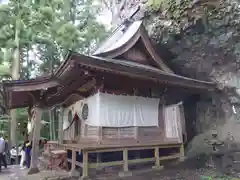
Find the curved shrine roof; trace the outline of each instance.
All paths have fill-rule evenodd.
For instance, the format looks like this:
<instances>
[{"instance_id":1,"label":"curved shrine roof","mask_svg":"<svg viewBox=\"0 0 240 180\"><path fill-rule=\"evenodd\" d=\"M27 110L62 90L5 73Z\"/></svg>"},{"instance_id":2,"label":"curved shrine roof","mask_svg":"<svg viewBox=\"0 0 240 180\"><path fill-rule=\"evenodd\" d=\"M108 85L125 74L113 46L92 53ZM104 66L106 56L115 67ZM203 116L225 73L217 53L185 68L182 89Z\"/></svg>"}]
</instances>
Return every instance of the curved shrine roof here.
<instances>
[{"instance_id":1,"label":"curved shrine roof","mask_svg":"<svg viewBox=\"0 0 240 180\"><path fill-rule=\"evenodd\" d=\"M66 99L66 95L73 93L76 89L76 87L82 87L86 82L90 80L85 71L96 72L95 77L98 71L105 75L110 74L114 74L118 76L132 77L134 79L145 80L153 82L162 86L162 84L166 84L179 87L209 91L216 91L216 86L213 82L202 81L178 75L173 72L163 61L158 55L153 47L144 27L143 28L142 21L137 21L135 22L128 22L118 27L110 37L94 52L92 56L85 55L69 51L64 60L56 71L51 75L30 80L6 81L3 83L6 106L9 108L16 108L28 106L33 103L34 96L40 96L40 94L44 94L46 101L46 105L52 105ZM133 51L132 50L143 46L143 49L137 49L142 53L146 53L146 61L149 61L149 56L156 65L156 67L150 64L144 64L135 60L140 56L130 56ZM81 96L87 96L87 94L82 93ZM137 45L137 41L141 46ZM129 57L129 59L125 59L125 57ZM135 59L131 57L137 57Z\"/></svg>"},{"instance_id":2,"label":"curved shrine roof","mask_svg":"<svg viewBox=\"0 0 240 180\"><path fill-rule=\"evenodd\" d=\"M104 53L110 52L119 48L126 44L139 30L142 24L142 21L135 21L130 25L128 26L124 24L120 25L106 41L93 53L93 55L100 56Z\"/></svg>"}]
</instances>

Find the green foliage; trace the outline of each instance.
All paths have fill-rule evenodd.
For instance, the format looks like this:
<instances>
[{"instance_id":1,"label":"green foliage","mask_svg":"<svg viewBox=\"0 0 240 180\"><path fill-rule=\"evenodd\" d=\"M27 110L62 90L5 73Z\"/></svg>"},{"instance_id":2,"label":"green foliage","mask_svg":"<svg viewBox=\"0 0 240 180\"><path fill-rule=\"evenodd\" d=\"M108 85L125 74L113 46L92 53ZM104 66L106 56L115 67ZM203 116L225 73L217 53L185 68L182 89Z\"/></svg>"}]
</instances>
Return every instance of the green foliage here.
<instances>
[{"instance_id":1,"label":"green foliage","mask_svg":"<svg viewBox=\"0 0 240 180\"><path fill-rule=\"evenodd\" d=\"M164 13L162 14L166 16L170 19L175 20L180 23L183 19L187 19L189 21L193 20L194 21L198 20L199 19L203 19L210 13L221 7L221 1L219 0L198 0L194 1L190 0L149 0L148 2L149 10L152 11L159 11Z\"/></svg>"},{"instance_id":2,"label":"green foliage","mask_svg":"<svg viewBox=\"0 0 240 180\"><path fill-rule=\"evenodd\" d=\"M59 65L62 58L67 51L71 50L83 53L90 53L107 34L105 27L96 20L100 7L95 5L94 4L94 0L71 0L67 1L63 0L37 0L33 1L29 0L9 0L7 4L0 4L0 81L7 74L11 73L11 67L13 60L13 52L16 47L15 38L15 34L16 30L20 31L18 37L20 41L19 49L20 55L20 79L28 79L40 74L47 73L52 73ZM27 109L19 109L17 112L17 122L21 124L27 123ZM49 116L44 116L44 121L49 121ZM42 133L49 133L49 131L45 129ZM5 65L7 62L10 66L9 67Z\"/></svg>"},{"instance_id":3,"label":"green foliage","mask_svg":"<svg viewBox=\"0 0 240 180\"><path fill-rule=\"evenodd\" d=\"M7 64L3 64L1 65L0 63L0 76L3 76L10 75L10 69L8 65Z\"/></svg>"},{"instance_id":4,"label":"green foliage","mask_svg":"<svg viewBox=\"0 0 240 180\"><path fill-rule=\"evenodd\" d=\"M37 74L41 74L41 71L46 71L49 73L57 66L68 49L84 53L89 53L106 35L105 27L99 23L94 15L98 13L100 7L93 5L93 0L74 0L66 1L62 0L40 1L21 1L19 5L19 0L9 0L9 4L0 4L0 46L8 49L11 55L7 60L11 63L13 52L15 45L14 41L15 37L15 30L18 26L20 33L20 45L21 63L26 64L22 66L21 74L21 78L28 78ZM43 63L39 65L32 61L29 56L29 52L33 50L34 48L37 58ZM49 70L45 70L47 66ZM33 74L30 72L36 72Z\"/></svg>"}]
</instances>

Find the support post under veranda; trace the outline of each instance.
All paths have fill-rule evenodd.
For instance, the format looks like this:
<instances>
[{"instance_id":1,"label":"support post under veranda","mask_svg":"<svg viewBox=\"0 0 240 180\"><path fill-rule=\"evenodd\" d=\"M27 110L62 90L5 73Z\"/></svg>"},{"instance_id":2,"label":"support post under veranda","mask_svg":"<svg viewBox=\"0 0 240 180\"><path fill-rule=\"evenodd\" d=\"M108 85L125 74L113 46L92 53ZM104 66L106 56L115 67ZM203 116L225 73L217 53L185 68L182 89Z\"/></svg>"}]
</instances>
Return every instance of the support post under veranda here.
<instances>
[{"instance_id":1,"label":"support post under veranda","mask_svg":"<svg viewBox=\"0 0 240 180\"><path fill-rule=\"evenodd\" d=\"M119 176L121 177L125 177L132 176L132 174L129 170L128 157L128 150L129 149L125 148L123 150L123 171L121 172L119 172Z\"/></svg>"},{"instance_id":2,"label":"support post under veranda","mask_svg":"<svg viewBox=\"0 0 240 180\"><path fill-rule=\"evenodd\" d=\"M72 152L72 159L71 170L69 174L69 176L79 176L79 174L76 169L76 150L73 149Z\"/></svg>"},{"instance_id":3,"label":"support post under veranda","mask_svg":"<svg viewBox=\"0 0 240 180\"><path fill-rule=\"evenodd\" d=\"M180 156L179 161L181 162L185 160L185 155L184 148L184 144L182 143L180 147Z\"/></svg>"},{"instance_id":4,"label":"support post under veranda","mask_svg":"<svg viewBox=\"0 0 240 180\"><path fill-rule=\"evenodd\" d=\"M38 165L39 146L40 135L41 123L42 109L40 107L36 106L34 107L35 111L35 116L33 120L34 124L33 129L32 148L32 152L31 161L30 170L29 168L28 174L34 174L39 172Z\"/></svg>"},{"instance_id":5,"label":"support post under veranda","mask_svg":"<svg viewBox=\"0 0 240 180\"><path fill-rule=\"evenodd\" d=\"M80 179L80 180L84 180L89 178L88 171L89 167L88 160L88 151L84 150L83 151L83 164L82 171L82 175Z\"/></svg>"},{"instance_id":6,"label":"support post under veranda","mask_svg":"<svg viewBox=\"0 0 240 180\"><path fill-rule=\"evenodd\" d=\"M157 147L159 146L155 147L154 151L155 157L155 166L153 166L153 169L159 170L163 169L163 166L161 166L159 154L159 147Z\"/></svg>"}]
</instances>

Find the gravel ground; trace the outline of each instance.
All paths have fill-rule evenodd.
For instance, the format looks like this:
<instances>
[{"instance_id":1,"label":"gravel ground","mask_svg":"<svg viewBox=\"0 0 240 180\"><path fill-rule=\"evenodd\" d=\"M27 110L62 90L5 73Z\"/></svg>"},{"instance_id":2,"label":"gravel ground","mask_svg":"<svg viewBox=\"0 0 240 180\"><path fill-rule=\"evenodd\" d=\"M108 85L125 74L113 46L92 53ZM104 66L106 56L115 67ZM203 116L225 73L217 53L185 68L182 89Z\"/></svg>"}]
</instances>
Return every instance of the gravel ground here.
<instances>
[{"instance_id":1,"label":"gravel ground","mask_svg":"<svg viewBox=\"0 0 240 180\"><path fill-rule=\"evenodd\" d=\"M207 158L203 156L200 156L195 158L189 159L181 163L174 165L170 163L164 163L164 169L159 171L154 170L144 171L140 170L136 167L134 168L133 173L131 177L120 178L117 174L117 172L113 170L112 172L107 171L104 175L95 172L95 175L90 179L101 180L236 180L238 178L228 177L215 169L206 167ZM20 170L18 166L12 166L7 169L3 169L3 170L0 174L0 180L39 180L43 178L43 177L60 176L60 174L65 174L62 172L58 172L48 171L42 172L36 175L26 176L26 170ZM66 178L66 180L74 180L79 178Z\"/></svg>"}]
</instances>

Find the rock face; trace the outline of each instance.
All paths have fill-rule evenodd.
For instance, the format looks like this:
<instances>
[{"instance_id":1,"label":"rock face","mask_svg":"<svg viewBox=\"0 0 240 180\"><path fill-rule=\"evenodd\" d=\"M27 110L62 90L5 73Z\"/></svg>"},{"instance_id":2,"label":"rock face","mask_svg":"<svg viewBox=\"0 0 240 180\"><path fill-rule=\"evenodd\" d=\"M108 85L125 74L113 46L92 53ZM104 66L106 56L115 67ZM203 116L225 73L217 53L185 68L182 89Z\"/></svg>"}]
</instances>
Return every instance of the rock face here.
<instances>
[{"instance_id":1,"label":"rock face","mask_svg":"<svg viewBox=\"0 0 240 180\"><path fill-rule=\"evenodd\" d=\"M218 83L221 92L200 97L195 102L190 100L185 102L185 113L189 131L193 131L191 141L188 147L188 151L189 155L208 151L210 147L204 143L204 139L208 138L210 129L213 124L217 125L221 140L225 140L229 131L234 137L235 141L240 141L240 135L239 131L240 127L240 57L240 1L234 0L196 0L192 1L188 0L178 0L154 1L131 1L130 5L126 4L122 10L122 17L127 17L126 13L129 13L130 9L140 5L140 10L135 17L137 19L144 17L146 27L152 39L157 45L157 50L159 53L176 73L190 77L203 80L210 80ZM194 106L196 111L188 110ZM168 53L162 53L167 51L168 49Z\"/></svg>"}]
</instances>

